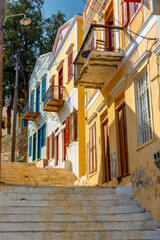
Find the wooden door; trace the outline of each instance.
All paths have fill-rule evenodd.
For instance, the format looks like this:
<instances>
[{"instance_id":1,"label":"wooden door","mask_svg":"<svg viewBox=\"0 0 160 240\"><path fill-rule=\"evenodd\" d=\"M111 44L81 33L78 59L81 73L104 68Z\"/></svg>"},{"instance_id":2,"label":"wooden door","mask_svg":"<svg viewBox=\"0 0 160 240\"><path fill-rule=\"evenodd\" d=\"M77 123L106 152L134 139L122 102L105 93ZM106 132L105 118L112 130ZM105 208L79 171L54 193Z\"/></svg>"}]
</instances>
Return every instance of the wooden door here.
<instances>
[{"instance_id":1,"label":"wooden door","mask_svg":"<svg viewBox=\"0 0 160 240\"><path fill-rule=\"evenodd\" d=\"M103 144L104 160L104 166L105 166L104 170L105 178L105 182L107 182L111 180L111 165L110 158L109 143L109 133L108 120L107 122L103 124Z\"/></svg>"},{"instance_id":2,"label":"wooden door","mask_svg":"<svg viewBox=\"0 0 160 240\"><path fill-rule=\"evenodd\" d=\"M55 161L56 159L55 163L56 167L58 165L59 155L59 135L57 135L56 138L56 152Z\"/></svg>"},{"instance_id":3,"label":"wooden door","mask_svg":"<svg viewBox=\"0 0 160 240\"><path fill-rule=\"evenodd\" d=\"M67 149L67 137L66 132L67 134L66 129L64 129L64 161L66 161Z\"/></svg>"},{"instance_id":4,"label":"wooden door","mask_svg":"<svg viewBox=\"0 0 160 240\"><path fill-rule=\"evenodd\" d=\"M122 176L126 175L129 171L128 164L128 151L127 136L127 132L126 115L126 111L125 104L123 104L118 110L118 119L119 131L119 135L120 153L120 158L121 176Z\"/></svg>"},{"instance_id":5,"label":"wooden door","mask_svg":"<svg viewBox=\"0 0 160 240\"><path fill-rule=\"evenodd\" d=\"M59 80L58 83L59 81L58 87L59 85L58 89L59 87L59 99L63 99L63 87L62 89L63 83L63 67L62 67L59 72Z\"/></svg>"}]
</instances>

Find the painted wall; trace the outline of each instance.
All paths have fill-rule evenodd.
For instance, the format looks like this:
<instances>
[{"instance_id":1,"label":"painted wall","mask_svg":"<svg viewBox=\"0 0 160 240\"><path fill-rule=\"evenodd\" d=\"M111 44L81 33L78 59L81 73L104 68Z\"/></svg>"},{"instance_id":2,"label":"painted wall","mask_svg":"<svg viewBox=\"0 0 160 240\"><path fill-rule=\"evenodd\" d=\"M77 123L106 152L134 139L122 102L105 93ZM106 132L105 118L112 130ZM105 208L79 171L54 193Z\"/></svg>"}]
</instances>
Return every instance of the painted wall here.
<instances>
[{"instance_id":1,"label":"painted wall","mask_svg":"<svg viewBox=\"0 0 160 240\"><path fill-rule=\"evenodd\" d=\"M63 85L65 89L64 92L65 101L63 106L59 112L55 114L50 112L49 114L48 127L48 136L50 136L52 132L56 135L55 136L59 135L59 159L58 166L62 166L63 162L63 149L64 145L63 136L63 132L65 128L65 124L64 124L66 117L72 113L74 108L77 112L78 118L77 122L78 136L77 140L72 142L67 148L67 158L71 163L71 170L79 177L85 174L85 165L86 167L85 158L85 144L83 140L85 137L85 124L84 120L85 116L84 109L84 90L74 89L74 81L73 74L70 81L68 83L68 56L71 51L73 51L73 62L82 44L82 39L83 33L81 29L83 23L82 16L78 15L73 18L73 19L69 21L70 26L67 29L64 36L62 41L59 45L59 47L51 58L52 60L54 57L54 61L50 65L50 70L49 74L50 78L50 84L54 78L54 85L58 87L58 72L63 65ZM55 133L55 129L59 130ZM53 167L55 159L53 159Z\"/></svg>"},{"instance_id":2,"label":"painted wall","mask_svg":"<svg viewBox=\"0 0 160 240\"><path fill-rule=\"evenodd\" d=\"M28 126L28 162L32 162L33 160L33 136L36 132L36 156L37 158L38 140L38 131L46 122L47 124L48 117L48 113L43 111L44 104L42 100L42 80L45 75L46 77L46 91L48 87L48 72L47 68L48 66L50 53L46 53L48 54L41 55L37 60L29 83L29 101L30 99L31 93L35 92L34 93L34 102L35 104L36 102L36 90L39 85L40 87L40 111L41 115L34 121L29 121ZM41 148L41 157L42 159L46 159L46 146L45 146ZM31 135L32 137L32 154L29 158L29 139ZM37 106L34 104L34 108L35 107Z\"/></svg>"},{"instance_id":3,"label":"painted wall","mask_svg":"<svg viewBox=\"0 0 160 240\"><path fill-rule=\"evenodd\" d=\"M151 210L153 218L160 221L160 169L157 168L154 162L154 153L160 150L160 134L159 121L160 117L159 98L159 57L155 54L160 54L155 49L159 42L156 40L148 40L134 34L133 32L137 32L139 29L139 34L151 38L159 38L160 16L150 16L148 8L148 3L145 5L141 5L138 11L129 22L128 29L132 29L131 37L124 33L120 34L120 43L123 50L124 57L115 74L109 83L104 82L104 87L99 90L90 91L86 90L86 112L85 116L86 122L86 176L89 184L101 184L105 182L105 168L103 150L102 123L108 119L109 129L109 143L111 171L112 180L105 185L112 186L132 183L134 189L134 193L138 198L141 204L145 204L147 210ZM148 68L151 99L152 125L153 127L153 139L138 147L137 114L135 96L135 79L142 71L146 67ZM118 116L118 109L124 102L126 107L127 131L128 155L129 170L130 176L126 176L125 178L119 178L120 184L116 178L121 176L120 165L120 148L119 139ZM89 175L89 129L95 121L96 125L96 136L97 158L97 170L93 173ZM122 15L121 0L113 2L118 3L119 15L119 20L121 23ZM89 13L93 20L98 21L97 14ZM86 18L83 25L84 30L88 28ZM149 52L148 58L142 57ZM113 16L117 16L115 12ZM87 35L85 31L84 36Z\"/></svg>"}]
</instances>

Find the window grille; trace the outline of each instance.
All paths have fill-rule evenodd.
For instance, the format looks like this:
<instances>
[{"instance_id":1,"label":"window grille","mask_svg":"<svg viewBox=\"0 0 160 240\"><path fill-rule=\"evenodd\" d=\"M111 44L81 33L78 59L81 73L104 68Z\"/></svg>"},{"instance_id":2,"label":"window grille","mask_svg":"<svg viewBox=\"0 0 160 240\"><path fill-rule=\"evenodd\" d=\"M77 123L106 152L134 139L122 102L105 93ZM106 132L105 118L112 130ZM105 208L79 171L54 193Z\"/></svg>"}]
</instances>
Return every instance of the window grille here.
<instances>
[{"instance_id":1,"label":"window grille","mask_svg":"<svg viewBox=\"0 0 160 240\"><path fill-rule=\"evenodd\" d=\"M152 123L151 112L150 97L149 84L148 73L147 68L137 77L136 82L136 95L137 113L137 118L138 136L138 144L140 145L152 139Z\"/></svg>"}]
</instances>

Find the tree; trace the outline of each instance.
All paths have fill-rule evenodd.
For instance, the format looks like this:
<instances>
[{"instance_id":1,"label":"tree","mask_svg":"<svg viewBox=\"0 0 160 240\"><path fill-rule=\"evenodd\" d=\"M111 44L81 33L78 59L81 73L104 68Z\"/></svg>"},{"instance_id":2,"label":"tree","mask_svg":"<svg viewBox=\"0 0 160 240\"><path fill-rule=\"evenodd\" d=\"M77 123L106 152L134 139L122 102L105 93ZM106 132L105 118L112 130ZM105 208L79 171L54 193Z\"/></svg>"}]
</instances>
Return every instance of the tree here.
<instances>
[{"instance_id":1,"label":"tree","mask_svg":"<svg viewBox=\"0 0 160 240\"><path fill-rule=\"evenodd\" d=\"M44 40L46 40L42 43L44 43L43 46L42 52L49 52L51 51L57 34L59 27L63 25L66 21L65 20L65 16L60 10L56 13L58 14L52 14L50 18L46 19L46 31L45 29L46 35L44 36L46 36Z\"/></svg>"},{"instance_id":2,"label":"tree","mask_svg":"<svg viewBox=\"0 0 160 240\"><path fill-rule=\"evenodd\" d=\"M20 62L19 83L18 104L18 108L20 112L27 101L28 103L28 98L29 80L33 70L37 57L41 54L51 51L56 35L58 28L65 22L64 17L66 16L59 11L56 15L52 15L50 19L44 19L42 15L41 9L43 5L44 1L42 0L6 0L6 16L13 14L25 13L27 17L31 19L32 23L28 26L22 26L18 21L23 17L8 18L5 24L4 47L4 98L8 98L10 100L10 104L8 106L8 121L7 126L10 126L8 131L10 134L11 109L13 106L13 91L15 79L15 67L16 63L15 58L18 48L20 51ZM8 88L5 87L8 86Z\"/></svg>"}]
</instances>

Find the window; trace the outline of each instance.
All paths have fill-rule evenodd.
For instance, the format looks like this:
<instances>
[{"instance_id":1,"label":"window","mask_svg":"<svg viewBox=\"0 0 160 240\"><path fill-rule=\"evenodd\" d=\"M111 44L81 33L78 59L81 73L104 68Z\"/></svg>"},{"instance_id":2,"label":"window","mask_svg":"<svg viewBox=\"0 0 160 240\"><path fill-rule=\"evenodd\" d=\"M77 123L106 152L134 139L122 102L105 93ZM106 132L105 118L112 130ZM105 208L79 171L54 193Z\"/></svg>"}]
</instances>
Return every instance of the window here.
<instances>
[{"instance_id":1,"label":"window","mask_svg":"<svg viewBox=\"0 0 160 240\"><path fill-rule=\"evenodd\" d=\"M42 101L44 98L44 96L46 92L46 75L42 80Z\"/></svg>"},{"instance_id":2,"label":"window","mask_svg":"<svg viewBox=\"0 0 160 240\"><path fill-rule=\"evenodd\" d=\"M72 49L68 56L68 82L70 82L72 78L73 72L73 51Z\"/></svg>"},{"instance_id":3,"label":"window","mask_svg":"<svg viewBox=\"0 0 160 240\"><path fill-rule=\"evenodd\" d=\"M137 11L141 4L142 3L136 3L138 2L134 3L131 3L133 2L129 3L129 15L130 21L134 15Z\"/></svg>"},{"instance_id":4,"label":"window","mask_svg":"<svg viewBox=\"0 0 160 240\"><path fill-rule=\"evenodd\" d=\"M127 24L131 19L138 9L140 7L141 3L138 2L141 0L135 0L135 2L129 0L124 2L124 0L122 0L122 22L123 26L126 26Z\"/></svg>"},{"instance_id":5,"label":"window","mask_svg":"<svg viewBox=\"0 0 160 240\"><path fill-rule=\"evenodd\" d=\"M46 122L42 127L42 146L43 148L46 144Z\"/></svg>"},{"instance_id":6,"label":"window","mask_svg":"<svg viewBox=\"0 0 160 240\"><path fill-rule=\"evenodd\" d=\"M137 118L138 136L138 144L140 145L152 139L152 126L151 113L150 98L149 83L147 67L137 78L135 83L136 85L136 96L137 114Z\"/></svg>"},{"instance_id":7,"label":"window","mask_svg":"<svg viewBox=\"0 0 160 240\"><path fill-rule=\"evenodd\" d=\"M32 136L30 136L29 141L29 157L33 156L32 155Z\"/></svg>"},{"instance_id":8,"label":"window","mask_svg":"<svg viewBox=\"0 0 160 240\"><path fill-rule=\"evenodd\" d=\"M96 144L96 123L94 123L89 129L89 173L93 173L94 172L97 170L97 159Z\"/></svg>"}]
</instances>

